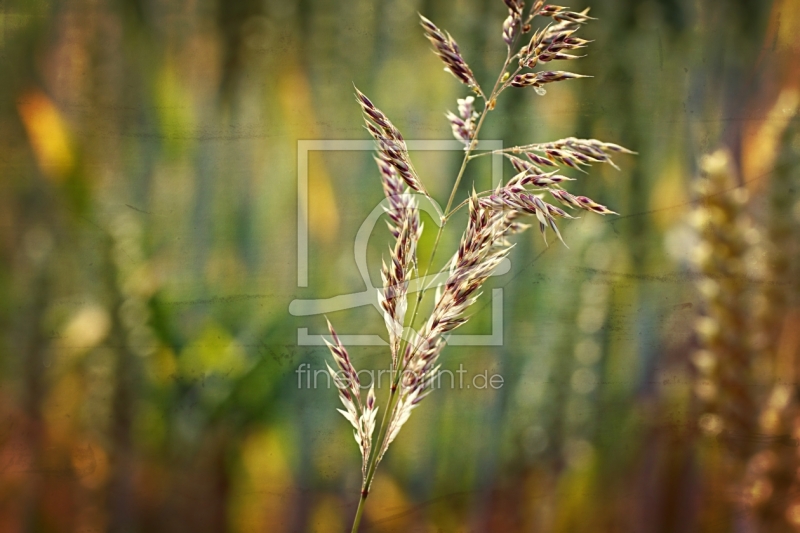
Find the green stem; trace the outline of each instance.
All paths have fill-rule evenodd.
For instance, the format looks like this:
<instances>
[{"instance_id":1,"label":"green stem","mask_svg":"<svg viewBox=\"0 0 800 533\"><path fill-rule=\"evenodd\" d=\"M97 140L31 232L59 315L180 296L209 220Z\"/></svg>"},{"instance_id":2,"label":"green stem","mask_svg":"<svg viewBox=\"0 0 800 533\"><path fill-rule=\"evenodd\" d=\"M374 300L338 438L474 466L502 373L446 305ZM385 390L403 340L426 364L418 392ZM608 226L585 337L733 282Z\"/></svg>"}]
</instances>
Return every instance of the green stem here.
<instances>
[{"instance_id":1,"label":"green stem","mask_svg":"<svg viewBox=\"0 0 800 533\"><path fill-rule=\"evenodd\" d=\"M352 527L351 533L357 533L359 528L362 515L364 510L364 505L369 492L362 492Z\"/></svg>"},{"instance_id":2,"label":"green stem","mask_svg":"<svg viewBox=\"0 0 800 533\"><path fill-rule=\"evenodd\" d=\"M351 533L357 533L359 527L365 504L378 464L378 458L385 438L388 431L388 426L387 422L389 413L393 410L397 396L397 380L395 379L391 388L389 400L382 418L378 434L378 438L375 442L379 445L373 447L367 471L362 487L361 495L352 528Z\"/></svg>"}]
</instances>

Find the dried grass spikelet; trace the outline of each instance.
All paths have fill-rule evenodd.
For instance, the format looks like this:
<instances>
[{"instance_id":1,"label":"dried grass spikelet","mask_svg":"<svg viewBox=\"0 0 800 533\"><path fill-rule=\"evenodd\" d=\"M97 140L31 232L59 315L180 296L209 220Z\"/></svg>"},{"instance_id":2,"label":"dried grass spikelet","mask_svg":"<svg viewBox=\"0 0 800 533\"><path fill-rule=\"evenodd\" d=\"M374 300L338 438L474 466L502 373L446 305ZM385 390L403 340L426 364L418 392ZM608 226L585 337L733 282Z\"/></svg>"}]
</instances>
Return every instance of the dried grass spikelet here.
<instances>
[{"instance_id":1,"label":"dried grass spikelet","mask_svg":"<svg viewBox=\"0 0 800 533\"><path fill-rule=\"evenodd\" d=\"M424 225L420 223L419 209L414 198L399 177L396 168L379 157L375 157L379 168L384 191L388 201L388 205L385 210L389 218L387 224L395 242L395 246L390 252L390 267L384 261L381 272L384 288L378 291L378 299L384 311L384 317L389 335L392 365L391 370L397 369L397 361L407 306L407 295L408 285L417 266L417 244L422 233Z\"/></svg>"},{"instance_id":2,"label":"dried grass spikelet","mask_svg":"<svg viewBox=\"0 0 800 533\"><path fill-rule=\"evenodd\" d=\"M500 262L508 255L512 246L504 237L522 231L527 227L517 224L514 212L495 211L482 207L474 191L469 203L469 220L457 252L449 262L449 274L444 286L438 289L433 310L429 318L420 331L407 345L403 357L403 378L400 382L399 399L389 419L387 436L378 456L380 460L409 417L411 412L431 390L431 385L439 369L437 360L445 344L443 336L467 322L466 311L480 296L480 289Z\"/></svg>"},{"instance_id":3,"label":"dried grass spikelet","mask_svg":"<svg viewBox=\"0 0 800 533\"><path fill-rule=\"evenodd\" d=\"M566 8L538 3L533 7L532 14L552 18L554 22L539 30L534 33L529 43L521 48L518 55L520 68L532 69L540 63L546 63L556 60L571 60L583 57L566 53L584 48L590 41L578 38L573 35L582 25L593 19L587 15L588 9L581 13L571 12ZM542 71L521 73L515 76L510 80L509 85L515 87L534 87L537 94L542 95L546 94L543 84L566 80L587 77L582 75L564 71ZM522 30L529 30L529 24L524 24Z\"/></svg>"},{"instance_id":4,"label":"dried grass spikelet","mask_svg":"<svg viewBox=\"0 0 800 533\"><path fill-rule=\"evenodd\" d=\"M474 90L479 94L483 94L473 73L461 54L460 48L456 42L448 32L441 30L431 21L420 14L421 24L425 32L425 35L434 47L434 51L441 59L445 64L445 70L449 72L460 81Z\"/></svg>"},{"instance_id":5,"label":"dried grass spikelet","mask_svg":"<svg viewBox=\"0 0 800 533\"><path fill-rule=\"evenodd\" d=\"M544 192L548 193L557 201L569 209L579 209L602 215L617 213L585 196L574 196L562 188L563 183L576 180L557 174L558 170L544 172L541 167L546 166L557 167L559 164L580 169L581 165L589 166L593 163L613 163L606 152L634 153L624 148L592 139L587 140L570 138L542 145L536 144L514 147L504 154L518 173L504 185L500 186L479 199L480 208L514 213L514 218L526 215L535 215L539 222L539 229L546 241L546 232L549 227L562 242L564 242L556 222L556 218L575 218L562 209L544 201ZM525 154L530 161L524 160L512 154ZM547 158L536 155L537 151L545 153ZM532 187L540 190L533 192L525 187ZM559 151L556 146L563 148Z\"/></svg>"},{"instance_id":6,"label":"dried grass spikelet","mask_svg":"<svg viewBox=\"0 0 800 533\"><path fill-rule=\"evenodd\" d=\"M530 25L523 25L523 13L525 6L523 0L504 0L509 9L509 15L504 21L502 28L502 36L504 41L510 50L519 34L523 31L530 31Z\"/></svg>"},{"instance_id":7,"label":"dried grass spikelet","mask_svg":"<svg viewBox=\"0 0 800 533\"><path fill-rule=\"evenodd\" d=\"M636 153L616 144L599 141L595 139L582 139L570 137L551 142L532 144L519 147L533 163L537 163L552 166L559 164L579 170L584 166L590 166L595 163L606 163L618 170L620 169L613 161L611 154L634 154Z\"/></svg>"},{"instance_id":8,"label":"dried grass spikelet","mask_svg":"<svg viewBox=\"0 0 800 533\"><path fill-rule=\"evenodd\" d=\"M368 392L366 400L362 402L360 380L357 372L350 359L349 355L329 321L328 326L333 342L325 341L339 370L335 371L326 363L327 368L338 389L340 400L346 409L337 409L351 424L354 429L354 436L362 456L362 479L366 479L368 461L370 456L377 412L378 408L373 385Z\"/></svg>"},{"instance_id":9,"label":"dried grass spikelet","mask_svg":"<svg viewBox=\"0 0 800 533\"><path fill-rule=\"evenodd\" d=\"M727 449L738 462L744 461L751 452L752 444L749 440L755 429L755 406L751 384L751 354L746 333L748 324L744 257L747 247L745 235L748 223L742 210L746 202L746 191L737 185L729 154L721 150L703 158L701 162L701 176L697 184L698 201L694 215L699 241L694 257L699 276L698 287L705 301L705 313L697 319L696 330L702 349L693 357L700 376L695 391L703 403L705 412L701 419L701 428L708 432L721 432Z\"/></svg>"},{"instance_id":10,"label":"dried grass spikelet","mask_svg":"<svg viewBox=\"0 0 800 533\"><path fill-rule=\"evenodd\" d=\"M470 144L473 139L476 126L476 122L479 116L474 106L474 96L469 96L462 99L457 100L458 115L448 111L446 115L450 123L454 137L465 145L465 150L467 150Z\"/></svg>"},{"instance_id":11,"label":"dried grass spikelet","mask_svg":"<svg viewBox=\"0 0 800 533\"><path fill-rule=\"evenodd\" d=\"M406 143L401 133L383 112L375 106L369 98L356 88L356 98L363 111L365 122L365 127L376 141L378 154L381 159L395 168L398 174L410 189L423 194L428 195L411 163Z\"/></svg>"}]
</instances>

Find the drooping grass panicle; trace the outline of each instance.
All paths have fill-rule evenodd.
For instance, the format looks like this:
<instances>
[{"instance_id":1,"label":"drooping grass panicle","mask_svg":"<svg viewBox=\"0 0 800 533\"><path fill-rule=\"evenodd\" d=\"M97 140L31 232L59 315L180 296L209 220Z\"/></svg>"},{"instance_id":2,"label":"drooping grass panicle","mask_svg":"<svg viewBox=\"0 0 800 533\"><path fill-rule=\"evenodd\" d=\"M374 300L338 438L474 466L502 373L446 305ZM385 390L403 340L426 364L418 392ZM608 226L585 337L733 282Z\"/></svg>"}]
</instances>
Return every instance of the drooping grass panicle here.
<instances>
[{"instance_id":1,"label":"drooping grass panicle","mask_svg":"<svg viewBox=\"0 0 800 533\"><path fill-rule=\"evenodd\" d=\"M421 24L425 32L425 35L434 47L434 51L441 59L445 64L445 70L451 73L460 81L475 91L479 94L483 94L477 81L471 69L462 56L459 46L449 33L440 29L431 21L420 14Z\"/></svg>"}]
</instances>

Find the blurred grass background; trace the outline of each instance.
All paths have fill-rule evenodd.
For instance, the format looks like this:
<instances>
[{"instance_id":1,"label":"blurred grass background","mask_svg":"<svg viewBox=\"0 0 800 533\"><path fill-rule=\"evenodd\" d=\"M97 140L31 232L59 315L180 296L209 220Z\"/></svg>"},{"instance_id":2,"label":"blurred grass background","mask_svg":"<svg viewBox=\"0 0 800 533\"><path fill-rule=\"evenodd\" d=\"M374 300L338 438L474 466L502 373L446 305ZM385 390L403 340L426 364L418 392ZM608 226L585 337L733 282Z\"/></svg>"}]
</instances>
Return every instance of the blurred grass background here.
<instances>
[{"instance_id":1,"label":"blurred grass background","mask_svg":"<svg viewBox=\"0 0 800 533\"><path fill-rule=\"evenodd\" d=\"M359 493L358 452L332 390L297 388L297 366L324 367L326 348L298 345L297 328L323 333L324 318L291 316L290 301L364 291L351 250L356 230L382 197L377 171L367 152L312 152L309 161L309 287L297 287L297 143L309 139L367 139L353 95L353 83L372 98L409 139L450 139L443 113L466 93L430 52L417 21L417 10L453 34L480 81L493 80L506 52L500 29L507 10L500 0L322 1L222 0L3 0L0 4L0 394L0 532L336 532L348 529ZM488 120L483 137L514 145L578 135L621 144L640 154L617 159L623 170L596 167L574 188L621 213L621 217L583 217L562 227L569 247L545 246L537 232L524 234L513 254L511 272L489 282L504 289L503 347L449 347L443 356L445 368L502 374L500 390L438 390L415 411L378 472L361 531L464 532L468 531L607 532L730 531L730 521L718 511L717 448L698 444L691 355L699 344L693 329L706 304L690 262L699 238L690 222L700 157L723 146L730 151L754 227L751 289L771 283L787 302L769 334L796 354L797 292L790 267L776 280L763 267L768 247L789 249L788 264L797 264L799 163L780 154L799 145L783 133L798 108L800 72L800 4L793 0L605 0L570 6L598 17L580 33L593 42L588 57L567 66L594 78L553 85L543 98L528 90L507 91ZM444 203L460 162L460 153L412 154L431 193ZM385 334L375 308L365 307L330 314L340 334ZM359 368L386 368L388 355L379 347L353 347L350 352ZM389 233L378 226L370 250L373 285ZM458 199L487 176L488 162L480 161L467 175ZM491 305L484 305L465 332L490 333ZM770 232L777 198L783 202L782 232ZM435 225L429 218L419 257L428 257ZM456 223L441 245L452 251L459 237Z\"/></svg>"}]
</instances>

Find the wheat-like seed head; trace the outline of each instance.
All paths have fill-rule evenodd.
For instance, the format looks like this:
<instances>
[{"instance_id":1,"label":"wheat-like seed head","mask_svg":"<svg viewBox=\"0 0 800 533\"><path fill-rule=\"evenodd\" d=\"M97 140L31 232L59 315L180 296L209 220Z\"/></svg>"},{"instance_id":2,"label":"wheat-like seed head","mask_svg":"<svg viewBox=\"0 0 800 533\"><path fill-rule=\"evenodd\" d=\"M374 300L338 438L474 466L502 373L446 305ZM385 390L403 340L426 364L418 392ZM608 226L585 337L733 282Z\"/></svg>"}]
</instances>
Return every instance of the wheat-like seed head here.
<instances>
[{"instance_id":1,"label":"wheat-like seed head","mask_svg":"<svg viewBox=\"0 0 800 533\"><path fill-rule=\"evenodd\" d=\"M702 178L698 181L699 203L694 214L700 240L695 256L695 263L702 276L699 287L706 300L706 314L697 321L696 329L703 348L694 358L704 380L698 383L697 392L709 411L703 420L718 420L724 433L735 437L726 441L732 458L738 468L751 452L752 444L742 438L753 434L755 429L755 407L751 378L751 355L747 340L748 312L745 300L745 272L743 258L748 245L745 236L748 225L743 210L746 199L746 190L736 187L730 156L724 151L719 151L701 160Z\"/></svg>"},{"instance_id":2,"label":"wheat-like seed head","mask_svg":"<svg viewBox=\"0 0 800 533\"><path fill-rule=\"evenodd\" d=\"M797 470L798 462L798 445L800 441L800 432L795 419L798 411L798 399L794 387L784 384L774 386L759 416L759 428L763 437L760 443L766 446L750 458L741 484L745 502L754 512L761 526L760 530L778 533L788 533L796 531L787 519L790 507L797 504L800 487Z\"/></svg>"}]
</instances>

